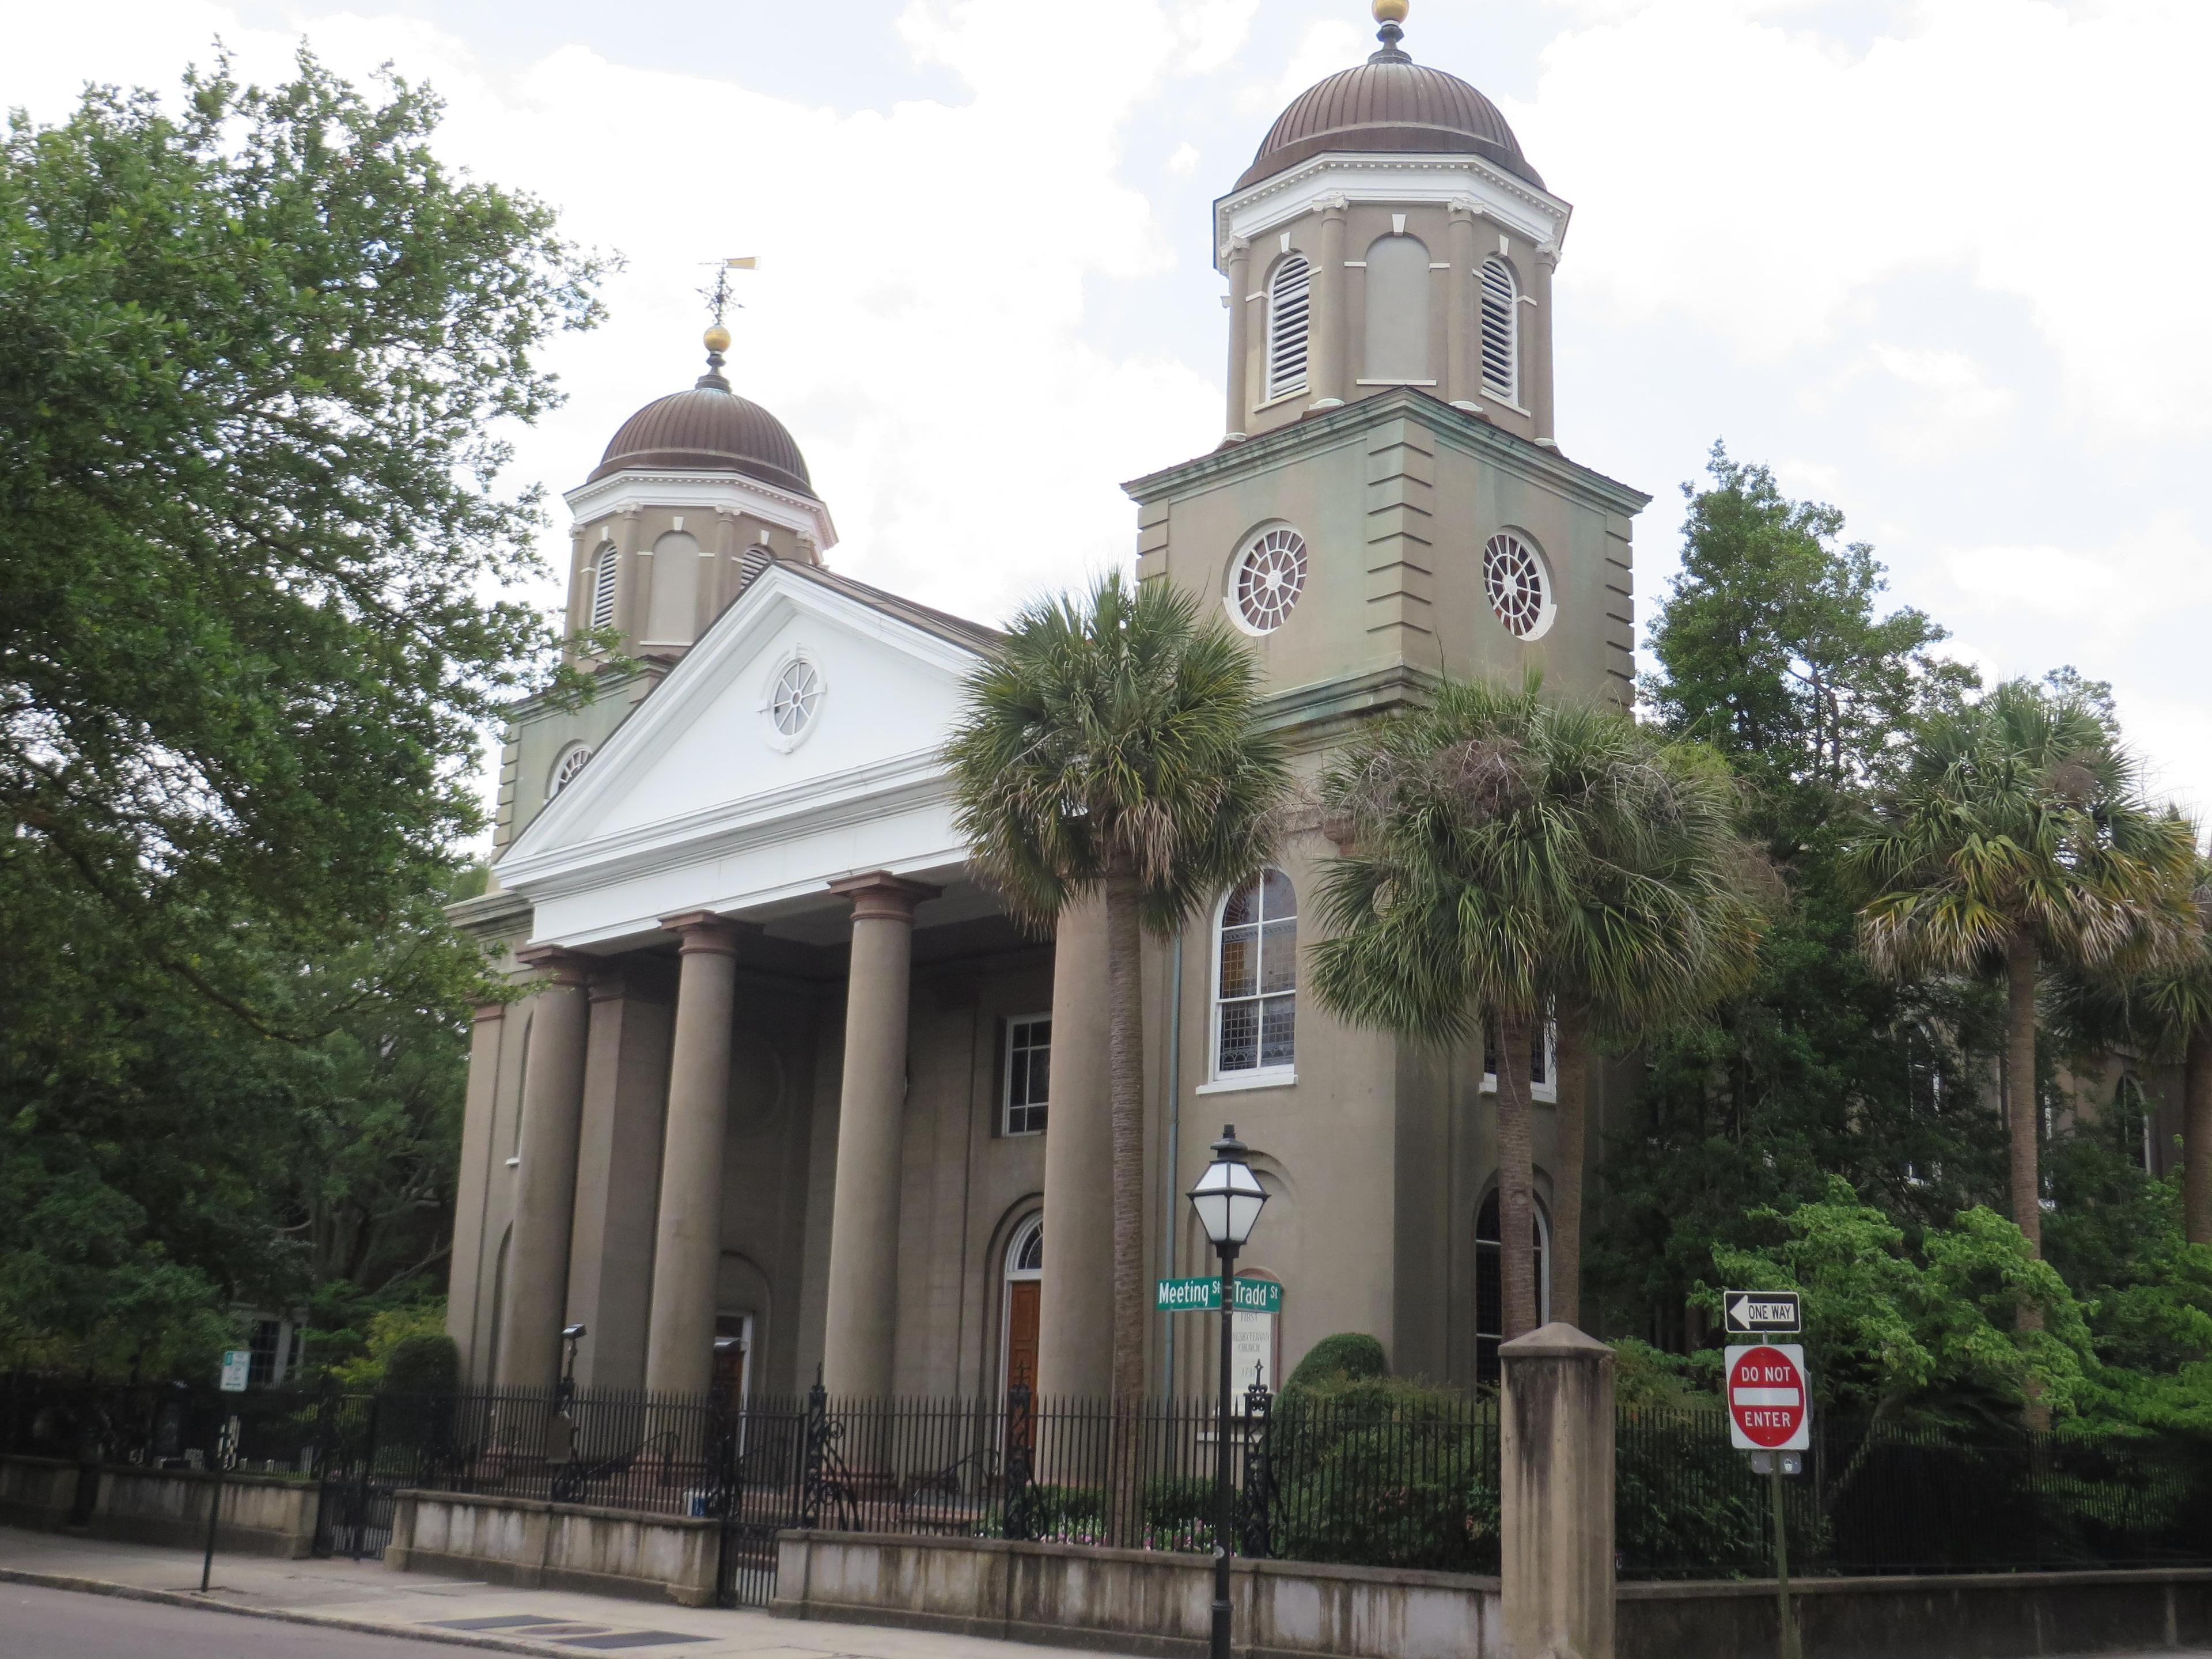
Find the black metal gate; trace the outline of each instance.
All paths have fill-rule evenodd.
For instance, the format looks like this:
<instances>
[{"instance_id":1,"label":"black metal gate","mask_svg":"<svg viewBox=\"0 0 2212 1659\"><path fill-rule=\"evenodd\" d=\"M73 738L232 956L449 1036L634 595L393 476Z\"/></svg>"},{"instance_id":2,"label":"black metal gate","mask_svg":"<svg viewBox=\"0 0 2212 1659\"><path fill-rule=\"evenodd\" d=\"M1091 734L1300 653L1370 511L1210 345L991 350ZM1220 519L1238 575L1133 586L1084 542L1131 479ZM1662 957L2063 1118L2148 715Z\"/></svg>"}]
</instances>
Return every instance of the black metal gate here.
<instances>
[{"instance_id":1,"label":"black metal gate","mask_svg":"<svg viewBox=\"0 0 2212 1659\"><path fill-rule=\"evenodd\" d=\"M392 1448L380 1445L381 1401L376 1396L330 1395L320 1401L317 1437L320 1480L314 1553L324 1557L380 1558L392 1538L396 1493L414 1471L393 1467Z\"/></svg>"},{"instance_id":2,"label":"black metal gate","mask_svg":"<svg viewBox=\"0 0 2212 1659\"><path fill-rule=\"evenodd\" d=\"M721 1520L717 1601L723 1607L765 1607L774 1595L777 1577L777 1532L807 1523L804 1495L808 1449L827 1414L818 1386L801 1409L796 1402L747 1406L738 1413L721 1415L717 1435L718 1466L721 1471L712 1500Z\"/></svg>"}]
</instances>

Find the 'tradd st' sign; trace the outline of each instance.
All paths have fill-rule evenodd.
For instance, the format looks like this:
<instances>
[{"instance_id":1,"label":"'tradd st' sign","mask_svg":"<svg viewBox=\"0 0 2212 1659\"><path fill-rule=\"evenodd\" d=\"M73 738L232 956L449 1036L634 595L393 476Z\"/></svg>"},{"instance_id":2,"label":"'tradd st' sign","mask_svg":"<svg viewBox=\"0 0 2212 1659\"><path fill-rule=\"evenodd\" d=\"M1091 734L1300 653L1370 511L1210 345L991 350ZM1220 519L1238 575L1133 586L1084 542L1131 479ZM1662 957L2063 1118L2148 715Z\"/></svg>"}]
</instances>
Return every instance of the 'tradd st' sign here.
<instances>
[{"instance_id":1,"label":"'tradd st' sign","mask_svg":"<svg viewBox=\"0 0 2212 1659\"><path fill-rule=\"evenodd\" d=\"M1725 1349L1726 1398L1729 1413L1732 1443L1741 1450L1805 1449L1809 1444L1809 1381L1805 1369L1802 1345L1764 1344Z\"/></svg>"}]
</instances>

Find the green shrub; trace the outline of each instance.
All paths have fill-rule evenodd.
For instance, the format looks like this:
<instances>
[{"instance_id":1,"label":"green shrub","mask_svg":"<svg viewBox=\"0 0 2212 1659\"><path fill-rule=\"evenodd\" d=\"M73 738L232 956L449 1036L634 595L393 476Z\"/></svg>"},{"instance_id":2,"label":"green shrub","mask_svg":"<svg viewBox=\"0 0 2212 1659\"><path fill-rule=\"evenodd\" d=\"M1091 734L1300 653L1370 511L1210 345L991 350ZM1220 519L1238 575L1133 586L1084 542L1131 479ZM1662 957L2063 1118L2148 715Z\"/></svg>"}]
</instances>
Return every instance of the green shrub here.
<instances>
[{"instance_id":1,"label":"green shrub","mask_svg":"<svg viewBox=\"0 0 2212 1659\"><path fill-rule=\"evenodd\" d=\"M1172 1529L1192 1526L1210 1526L1215 1516L1217 1498L1213 1480L1202 1477L1164 1477L1146 1483L1141 1502L1144 1522L1150 1528Z\"/></svg>"},{"instance_id":2,"label":"green shrub","mask_svg":"<svg viewBox=\"0 0 2212 1659\"><path fill-rule=\"evenodd\" d=\"M387 1393L421 1395L452 1395L459 1389L460 1359L457 1343L446 1332L415 1329L400 1338L392 1347L385 1359L382 1388Z\"/></svg>"},{"instance_id":3,"label":"green shrub","mask_svg":"<svg viewBox=\"0 0 2212 1659\"><path fill-rule=\"evenodd\" d=\"M1380 1378L1388 1376L1387 1358L1378 1340L1364 1333L1340 1333L1322 1338L1310 1351L1293 1370L1287 1382L1287 1388L1315 1387L1339 1375L1353 1379Z\"/></svg>"}]
</instances>

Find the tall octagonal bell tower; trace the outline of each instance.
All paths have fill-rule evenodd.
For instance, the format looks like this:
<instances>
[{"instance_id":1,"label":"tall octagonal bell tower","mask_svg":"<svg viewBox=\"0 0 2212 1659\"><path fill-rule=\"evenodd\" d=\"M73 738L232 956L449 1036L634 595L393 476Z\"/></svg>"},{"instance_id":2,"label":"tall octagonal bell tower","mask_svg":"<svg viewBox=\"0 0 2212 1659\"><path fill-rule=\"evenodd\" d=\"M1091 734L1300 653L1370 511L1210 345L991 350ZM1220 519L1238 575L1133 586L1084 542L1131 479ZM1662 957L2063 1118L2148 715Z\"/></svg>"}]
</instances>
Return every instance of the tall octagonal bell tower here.
<instances>
[{"instance_id":1,"label":"tall octagonal bell tower","mask_svg":"<svg viewBox=\"0 0 2212 1659\"><path fill-rule=\"evenodd\" d=\"M1552 281L1571 209L1549 191L1494 103L1457 76L1415 61L1403 46L1407 0L1375 0L1381 46L1369 59L1319 82L1285 109L1213 215L1215 263L1230 284L1226 436L1218 450L1127 485L1139 506L1139 575L1193 587L1254 641L1285 720L1323 739L1339 720L1418 694L1423 681L1540 670L1555 690L1628 704L1632 696L1632 520L1650 498L1564 456L1553 433Z\"/></svg>"}]
</instances>

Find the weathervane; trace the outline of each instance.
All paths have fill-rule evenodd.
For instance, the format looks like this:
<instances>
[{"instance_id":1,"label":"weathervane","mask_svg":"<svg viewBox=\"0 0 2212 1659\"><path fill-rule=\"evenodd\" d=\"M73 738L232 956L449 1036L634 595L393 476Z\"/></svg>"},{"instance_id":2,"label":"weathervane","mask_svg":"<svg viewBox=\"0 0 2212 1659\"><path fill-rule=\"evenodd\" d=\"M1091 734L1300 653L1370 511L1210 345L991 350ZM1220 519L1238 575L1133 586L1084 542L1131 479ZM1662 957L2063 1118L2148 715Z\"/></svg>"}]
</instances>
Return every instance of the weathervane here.
<instances>
[{"instance_id":1,"label":"weathervane","mask_svg":"<svg viewBox=\"0 0 2212 1659\"><path fill-rule=\"evenodd\" d=\"M733 304L742 309L742 302L732 300L727 280L729 270L757 269L757 262L756 256L743 256L705 263L716 270L715 283L697 291L708 301L713 321L702 339L708 350L708 372L696 383L700 387L729 391L729 385L721 374L725 354L731 343L731 336L725 324L726 310Z\"/></svg>"}]
</instances>

